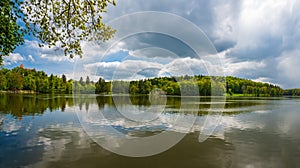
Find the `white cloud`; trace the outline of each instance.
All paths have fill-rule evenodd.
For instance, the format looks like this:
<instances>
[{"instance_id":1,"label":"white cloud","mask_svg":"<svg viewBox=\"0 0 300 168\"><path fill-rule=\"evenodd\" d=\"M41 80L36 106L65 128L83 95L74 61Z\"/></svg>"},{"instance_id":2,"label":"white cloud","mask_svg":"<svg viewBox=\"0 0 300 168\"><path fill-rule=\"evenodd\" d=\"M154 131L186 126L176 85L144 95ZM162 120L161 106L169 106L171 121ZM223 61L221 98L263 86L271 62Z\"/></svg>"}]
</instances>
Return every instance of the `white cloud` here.
<instances>
[{"instance_id":1,"label":"white cloud","mask_svg":"<svg viewBox=\"0 0 300 168\"><path fill-rule=\"evenodd\" d=\"M128 51L125 47L126 43L125 45L125 42L121 41L119 42L118 42L114 45L113 46L113 47L108 50L107 51L105 54L108 55L114 54L120 52L121 51L125 52Z\"/></svg>"},{"instance_id":2,"label":"white cloud","mask_svg":"<svg viewBox=\"0 0 300 168\"><path fill-rule=\"evenodd\" d=\"M60 62L65 61L74 62L74 59L72 59L67 56L58 56L46 54L42 54L40 57L43 59L47 59L48 61L55 62Z\"/></svg>"},{"instance_id":3,"label":"white cloud","mask_svg":"<svg viewBox=\"0 0 300 168\"><path fill-rule=\"evenodd\" d=\"M199 74L208 75L226 75L243 77L243 75L248 77L256 75L257 69L265 69L267 65L265 62L259 61L243 61L237 62L232 58L229 57L225 54L229 51L225 51L216 55L209 55L210 59L203 59L187 57L181 58L174 58L170 59L161 57L160 59L152 59L154 58L147 59L137 60L131 60L108 62L104 62L88 63L84 65L84 72L91 76L97 76L94 78L103 77L107 80L116 79L130 80L135 79L140 79L152 77L163 76L170 76L193 75ZM260 77L258 78L251 78L259 81L266 82L271 81L271 78L265 77Z\"/></svg>"},{"instance_id":4,"label":"white cloud","mask_svg":"<svg viewBox=\"0 0 300 168\"><path fill-rule=\"evenodd\" d=\"M145 61L139 60L126 60L122 62L100 62L89 64L84 65L84 68L87 73L90 74L98 76L103 77L107 80L115 79L120 80L132 80L145 78L148 76L141 75L143 74L139 73L146 69L152 68L157 69L162 69L163 65L162 64Z\"/></svg>"},{"instance_id":5,"label":"white cloud","mask_svg":"<svg viewBox=\"0 0 300 168\"><path fill-rule=\"evenodd\" d=\"M295 87L299 87L300 85L300 80L299 76L300 68L300 49L291 51L288 52L284 52L281 56L276 59L278 62L277 69L279 73L277 77L277 81L281 81L281 82L285 87L290 86Z\"/></svg>"},{"instance_id":6,"label":"white cloud","mask_svg":"<svg viewBox=\"0 0 300 168\"><path fill-rule=\"evenodd\" d=\"M113 74L116 69L120 64L120 62L97 62L95 63L87 64L82 67L84 67L84 71L86 74L90 74L91 76L95 76L104 77L105 79L109 79ZM82 75L77 73L76 73L75 76Z\"/></svg>"},{"instance_id":7,"label":"white cloud","mask_svg":"<svg viewBox=\"0 0 300 168\"><path fill-rule=\"evenodd\" d=\"M35 62L35 60L32 55L29 55L28 58L29 61L34 62Z\"/></svg>"},{"instance_id":8,"label":"white cloud","mask_svg":"<svg viewBox=\"0 0 300 168\"><path fill-rule=\"evenodd\" d=\"M166 74L164 73L170 74L173 76L191 75L200 74L207 74L206 70L206 66L203 60L187 57L185 58L179 58L175 59L171 62L165 65L160 74Z\"/></svg>"},{"instance_id":9,"label":"white cloud","mask_svg":"<svg viewBox=\"0 0 300 168\"><path fill-rule=\"evenodd\" d=\"M8 56L4 57L4 65L11 65L13 62L13 64L17 63L21 61L24 61L25 60L23 56L19 53L14 53L10 54Z\"/></svg>"},{"instance_id":10,"label":"white cloud","mask_svg":"<svg viewBox=\"0 0 300 168\"><path fill-rule=\"evenodd\" d=\"M203 0L192 0L187 3L185 0L166 0L162 1L158 0L145 1L135 0L128 0L126 1L117 1L117 6L108 6L108 13L104 14L104 18L105 22L111 21L117 17L135 12L150 11L157 11L168 12L182 16L200 27L209 37L220 53L224 68L226 74L240 77L260 80L279 84L285 87L299 87L299 83L297 79L297 73L299 69L297 65L300 42L300 21L300 1L296 0L288 0L284 1L276 0L254 1L216 0L208 2ZM205 64L208 68L213 69L214 64L210 65L208 60L203 60L202 64L189 53L184 52L183 46L177 46L173 43L167 46L168 42L161 39L130 37L117 42L110 40L105 43L82 42L84 54L83 56L85 64L92 64L96 62L102 61L104 53L108 55L120 52L126 53L130 56L141 59L145 62L155 62L162 67L160 71L176 71L175 67L179 67L186 68L184 64L180 64L180 62L188 62L194 70L199 69L199 65ZM24 48L26 54L22 52L9 62L10 57L5 57L4 64L9 65L21 61L32 61L31 56L26 59L21 55L32 55L36 64L40 60L57 64L61 62L63 64L72 60L64 56L63 52L56 48L38 47L37 41L26 41ZM152 22L141 20L134 23L126 22L122 24L124 28L120 27L117 31L123 34L147 25ZM183 25L180 25L166 28L171 32L186 32ZM104 68L104 64L99 65L101 71L111 75L112 66ZM187 39L192 39L195 37L187 33ZM119 68L127 64L130 69L129 63L122 62ZM184 61L178 58L186 57ZM111 61L123 61L115 59ZM153 69L147 71L153 73ZM158 25L151 25L154 27ZM176 46L172 48L169 46Z\"/></svg>"},{"instance_id":11,"label":"white cloud","mask_svg":"<svg viewBox=\"0 0 300 168\"><path fill-rule=\"evenodd\" d=\"M41 57L39 58L45 59L52 62L63 62L67 61L70 62L74 62L74 59L72 59L67 56L65 56L63 50L57 47L50 47L49 49L48 45L46 45L43 47L39 47L39 43L36 41L31 41L27 40L25 41L27 48L27 49L32 50L36 56ZM29 56L29 61L32 61L33 63L33 58L31 53Z\"/></svg>"},{"instance_id":12,"label":"white cloud","mask_svg":"<svg viewBox=\"0 0 300 168\"><path fill-rule=\"evenodd\" d=\"M265 66L264 62L254 61L243 61L241 62L229 63L224 66L226 66L225 71L227 75L236 76L255 76L252 74L256 72L256 70L264 68L266 65Z\"/></svg>"},{"instance_id":13,"label":"white cloud","mask_svg":"<svg viewBox=\"0 0 300 168\"><path fill-rule=\"evenodd\" d=\"M194 75L198 74L211 75L219 75L223 73L223 69L222 65L213 64L207 60L203 60L195 58L186 57L184 58L175 58L170 61L164 61L162 57L160 60L155 59L137 60L127 60L120 62L103 62L89 63L84 65L84 71L88 74L104 77L106 79L124 79L128 80L162 76L171 76ZM169 57L165 59L170 60Z\"/></svg>"},{"instance_id":14,"label":"white cloud","mask_svg":"<svg viewBox=\"0 0 300 168\"><path fill-rule=\"evenodd\" d=\"M299 1L292 0L286 1L271 0L261 1L243 1L239 2L233 1L221 1L219 0L208 3L204 3L200 0L188 3L181 1L177 1L173 3L153 1L141 2L132 0L123 4L123 2L118 2L121 4L115 9L128 13L135 11L148 10L155 10L175 13L187 18L202 28L213 41L219 50L227 50L226 56L223 60L226 74L255 79L262 79L269 80L274 83L285 83L285 87L294 86L299 86L295 72L299 72L295 63L297 61L296 56L286 55L286 59L281 59L282 52L290 54L292 50L299 49L300 30L299 28ZM285 74L290 77L287 81L279 77L279 74ZM199 16L203 16L212 21L207 21ZM133 6L130 10L125 6ZM114 6L109 9L114 11ZM277 64L281 68L276 68ZM206 9L202 9L203 5ZM294 63L290 62L294 59ZM153 4L159 4L158 6Z\"/></svg>"},{"instance_id":15,"label":"white cloud","mask_svg":"<svg viewBox=\"0 0 300 168\"><path fill-rule=\"evenodd\" d=\"M128 51L130 52L128 53L130 56L139 57L139 58L142 57L151 58L156 57L160 57L164 58L171 57L175 58L179 56L175 54L176 53L170 51L163 48L155 47L146 47L148 48L144 48L135 50Z\"/></svg>"},{"instance_id":16,"label":"white cloud","mask_svg":"<svg viewBox=\"0 0 300 168\"><path fill-rule=\"evenodd\" d=\"M265 77L264 77L260 77L256 79L253 79L253 81L258 82L260 82L272 84L278 85L280 84L271 83L269 82L273 79Z\"/></svg>"},{"instance_id":17,"label":"white cloud","mask_svg":"<svg viewBox=\"0 0 300 168\"><path fill-rule=\"evenodd\" d=\"M87 61L95 58L99 58L101 59L105 52L107 47L105 46L109 46L111 43L109 42L101 44L102 43L88 42L83 42L81 43L83 52L83 58Z\"/></svg>"}]
</instances>

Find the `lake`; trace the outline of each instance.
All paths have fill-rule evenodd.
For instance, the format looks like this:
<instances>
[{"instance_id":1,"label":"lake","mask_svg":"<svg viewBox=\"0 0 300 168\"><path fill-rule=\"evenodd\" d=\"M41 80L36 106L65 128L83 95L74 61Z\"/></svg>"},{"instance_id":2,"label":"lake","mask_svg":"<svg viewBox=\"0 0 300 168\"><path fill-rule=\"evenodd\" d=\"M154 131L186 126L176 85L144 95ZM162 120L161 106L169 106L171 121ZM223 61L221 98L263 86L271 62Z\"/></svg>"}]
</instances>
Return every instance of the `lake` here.
<instances>
[{"instance_id":1,"label":"lake","mask_svg":"<svg viewBox=\"0 0 300 168\"><path fill-rule=\"evenodd\" d=\"M248 168L257 167L300 167L300 98L249 98L243 97L228 98L224 101L218 98L202 97L165 97L153 98L146 96L134 96L130 97L125 95L110 96L100 95L44 95L0 94L0 167L172 167L244 167ZM138 141L150 137L158 137L162 135L162 139L148 141L144 143ZM146 157L129 157L141 155Z\"/></svg>"}]
</instances>

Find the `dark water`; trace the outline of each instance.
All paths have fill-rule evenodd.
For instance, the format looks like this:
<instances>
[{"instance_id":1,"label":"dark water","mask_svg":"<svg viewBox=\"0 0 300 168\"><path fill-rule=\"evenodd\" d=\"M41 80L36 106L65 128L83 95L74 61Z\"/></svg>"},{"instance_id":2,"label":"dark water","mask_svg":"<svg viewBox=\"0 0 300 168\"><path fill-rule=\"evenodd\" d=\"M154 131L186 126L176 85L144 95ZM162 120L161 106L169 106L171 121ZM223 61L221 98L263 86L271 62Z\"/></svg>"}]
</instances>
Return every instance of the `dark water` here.
<instances>
[{"instance_id":1,"label":"dark water","mask_svg":"<svg viewBox=\"0 0 300 168\"><path fill-rule=\"evenodd\" d=\"M184 98L170 97L164 102L164 100L158 101L158 105L166 103L161 113L151 113L150 117L160 117L165 120L141 122L137 124L133 121L120 119L120 113L116 114L116 106L126 109L136 108L142 110L156 103L143 96L131 97L129 104L127 96L119 96L114 99L108 96L81 95L76 97L59 95L52 96L48 95L32 95L0 94L0 167L173 167L244 167L248 168L257 167L300 167L300 99L282 98L233 98L227 99L221 117L216 124L216 128L205 142L198 142L199 135L203 135L203 123L208 115L212 104L210 98L190 98L183 101ZM89 136L80 122L85 121L83 116L89 119L93 126L101 126L101 128L112 127L124 135L135 137L144 137L157 135L165 131L179 132L186 135L179 143L164 152L148 157L130 157L118 155L103 148ZM183 116L196 118L193 128L185 127L187 123L181 123L178 127L168 124L169 119L183 112ZM106 140L112 136L106 128L104 132L98 131L97 135ZM107 120L97 120L97 115L100 110ZM122 144L120 138L113 139L109 144ZM200 109L196 111L190 110L196 106ZM148 116L146 111L143 116Z\"/></svg>"}]
</instances>

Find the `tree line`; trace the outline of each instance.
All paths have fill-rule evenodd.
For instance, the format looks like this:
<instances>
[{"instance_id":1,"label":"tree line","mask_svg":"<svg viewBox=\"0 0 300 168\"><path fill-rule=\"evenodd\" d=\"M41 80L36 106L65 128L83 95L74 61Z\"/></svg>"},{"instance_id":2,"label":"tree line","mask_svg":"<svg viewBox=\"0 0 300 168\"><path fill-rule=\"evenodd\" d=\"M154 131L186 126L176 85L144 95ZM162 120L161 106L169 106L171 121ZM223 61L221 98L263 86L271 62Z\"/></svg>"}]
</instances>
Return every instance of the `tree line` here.
<instances>
[{"instance_id":1,"label":"tree line","mask_svg":"<svg viewBox=\"0 0 300 168\"><path fill-rule=\"evenodd\" d=\"M7 91L23 91L43 93L72 93L73 81L74 80L67 80L66 76L62 75L61 77L52 74L49 76L43 71L36 71L36 69L29 69L25 68L21 65L20 67L16 67L10 70L5 68L0 69L0 90Z\"/></svg>"},{"instance_id":2,"label":"tree line","mask_svg":"<svg viewBox=\"0 0 300 168\"><path fill-rule=\"evenodd\" d=\"M294 88L296 89L288 89L284 90L284 91L283 95L286 96L300 96L300 89L298 88Z\"/></svg>"},{"instance_id":3,"label":"tree line","mask_svg":"<svg viewBox=\"0 0 300 168\"><path fill-rule=\"evenodd\" d=\"M20 67L16 67L10 70L5 68L0 69L0 90L9 91L19 91L19 90L31 92L46 93L60 93L69 94L73 93L106 94L131 94L133 95L148 94L154 91L159 94L175 95L196 96L226 95L254 96L258 97L263 96L300 96L300 89L289 89L285 90L276 85L249 80L230 76L226 77L206 76L201 75L172 77L160 77L131 81L106 81L100 77L96 83L87 76L84 80L82 76L79 80L67 79L65 75L59 76L51 74L49 77L44 71L37 71L34 69L28 69L21 65Z\"/></svg>"},{"instance_id":4,"label":"tree line","mask_svg":"<svg viewBox=\"0 0 300 168\"><path fill-rule=\"evenodd\" d=\"M99 82L104 83L101 85L112 85L111 90L106 90L105 92L121 93L140 94L149 94L153 90L158 88L163 92L168 95L172 95L201 96L220 96L226 94L230 95L255 96L257 97L262 96L279 96L286 95L286 91L279 87L279 86L267 83L257 82L245 79L241 79L236 77L227 76L229 77L204 76L202 75L197 75L195 76L167 77L160 77L135 81L123 81L105 82L102 78Z\"/></svg>"},{"instance_id":5,"label":"tree line","mask_svg":"<svg viewBox=\"0 0 300 168\"><path fill-rule=\"evenodd\" d=\"M241 79L236 77L229 76L231 77L226 77L226 89L227 93L231 95L236 94L242 94L248 96L257 96L255 97L264 96L273 96L271 97L277 96L281 96L284 94L284 90L281 88L279 86L267 83L260 82L256 82L249 80L245 79Z\"/></svg>"}]
</instances>

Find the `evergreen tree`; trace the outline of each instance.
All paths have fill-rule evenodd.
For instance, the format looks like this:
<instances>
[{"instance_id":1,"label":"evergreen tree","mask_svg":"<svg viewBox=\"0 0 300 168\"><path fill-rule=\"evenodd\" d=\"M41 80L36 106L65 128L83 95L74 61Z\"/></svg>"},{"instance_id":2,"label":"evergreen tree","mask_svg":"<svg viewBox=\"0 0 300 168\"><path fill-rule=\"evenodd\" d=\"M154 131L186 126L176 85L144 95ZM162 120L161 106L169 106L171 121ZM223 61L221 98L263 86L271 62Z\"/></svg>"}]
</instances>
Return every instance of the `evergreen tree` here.
<instances>
[{"instance_id":1,"label":"evergreen tree","mask_svg":"<svg viewBox=\"0 0 300 168\"><path fill-rule=\"evenodd\" d=\"M86 85L89 85L91 82L89 78L89 76L87 76L86 79Z\"/></svg>"}]
</instances>

